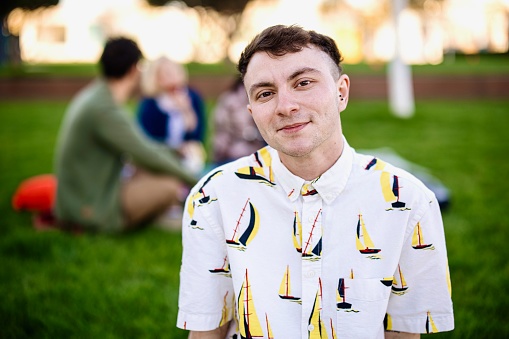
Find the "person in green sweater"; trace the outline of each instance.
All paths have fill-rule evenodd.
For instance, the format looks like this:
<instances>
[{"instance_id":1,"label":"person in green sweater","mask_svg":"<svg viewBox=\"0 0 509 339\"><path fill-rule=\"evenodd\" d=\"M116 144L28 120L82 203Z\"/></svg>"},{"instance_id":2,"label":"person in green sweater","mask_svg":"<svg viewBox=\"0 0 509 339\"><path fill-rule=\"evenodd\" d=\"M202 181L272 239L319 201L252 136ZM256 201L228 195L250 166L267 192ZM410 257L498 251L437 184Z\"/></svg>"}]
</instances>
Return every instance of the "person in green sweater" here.
<instances>
[{"instance_id":1,"label":"person in green sweater","mask_svg":"<svg viewBox=\"0 0 509 339\"><path fill-rule=\"evenodd\" d=\"M176 155L167 148L153 142L143 135L124 106L138 87L140 76L139 63L143 55L136 43L128 38L121 37L108 40L99 61L101 75L77 94L70 104L65 114L60 130L55 153L55 173L58 181L54 211L59 225L63 228L79 227L90 231L114 233L136 228L159 216L170 207L181 203L179 198L186 188L195 184L198 180L182 167ZM130 174L125 173L126 163L132 164Z\"/></svg>"}]
</instances>

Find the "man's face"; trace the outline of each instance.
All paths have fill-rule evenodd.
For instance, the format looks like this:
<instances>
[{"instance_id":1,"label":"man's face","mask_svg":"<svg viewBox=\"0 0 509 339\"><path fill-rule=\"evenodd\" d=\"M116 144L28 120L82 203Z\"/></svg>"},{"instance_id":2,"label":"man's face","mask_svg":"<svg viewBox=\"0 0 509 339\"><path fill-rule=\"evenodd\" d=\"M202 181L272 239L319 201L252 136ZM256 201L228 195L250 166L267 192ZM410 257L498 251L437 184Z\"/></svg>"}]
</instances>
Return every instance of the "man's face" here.
<instances>
[{"instance_id":1,"label":"man's face","mask_svg":"<svg viewBox=\"0 0 509 339\"><path fill-rule=\"evenodd\" d=\"M341 144L342 134L339 113L346 108L346 100L341 100L340 93L344 99L348 94L349 78L343 74L338 80L333 77L333 63L327 54L314 47L310 47L296 53L289 53L280 57L275 57L263 52L255 53L249 63L244 79L250 102L248 108L260 132L268 144L279 151L282 161L284 156L297 157L332 154L331 150Z\"/></svg>"}]
</instances>

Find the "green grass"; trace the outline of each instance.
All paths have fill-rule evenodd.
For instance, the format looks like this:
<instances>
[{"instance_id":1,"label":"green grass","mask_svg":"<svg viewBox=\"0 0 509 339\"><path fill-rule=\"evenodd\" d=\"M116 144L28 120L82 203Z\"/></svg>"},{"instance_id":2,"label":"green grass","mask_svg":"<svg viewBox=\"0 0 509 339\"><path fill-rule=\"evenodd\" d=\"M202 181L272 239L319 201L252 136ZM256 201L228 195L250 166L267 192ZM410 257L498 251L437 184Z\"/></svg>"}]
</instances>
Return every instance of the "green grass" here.
<instances>
[{"instance_id":1,"label":"green grass","mask_svg":"<svg viewBox=\"0 0 509 339\"><path fill-rule=\"evenodd\" d=\"M0 229L0 338L59 338L63 337L84 338L186 338L186 333L175 328L181 244L179 234L149 228L133 234L110 236L84 234L77 236L56 232L36 232L31 226L29 215L15 212L10 207L11 196L20 181L32 175L50 172L56 133L65 107L63 102L4 102L0 103L0 209L2 217ZM388 113L387 103L379 101L352 102L342 115L344 132L353 147L362 149L386 146L392 148L405 158L426 167L452 191L452 205L443 213L449 254L456 322L456 331L432 336L439 338L509 338L509 294L506 290L509 285L509 245L508 182L509 164L505 154L509 149L509 100L503 101L468 101L418 102L415 118L404 120L395 118Z\"/></svg>"}]
</instances>

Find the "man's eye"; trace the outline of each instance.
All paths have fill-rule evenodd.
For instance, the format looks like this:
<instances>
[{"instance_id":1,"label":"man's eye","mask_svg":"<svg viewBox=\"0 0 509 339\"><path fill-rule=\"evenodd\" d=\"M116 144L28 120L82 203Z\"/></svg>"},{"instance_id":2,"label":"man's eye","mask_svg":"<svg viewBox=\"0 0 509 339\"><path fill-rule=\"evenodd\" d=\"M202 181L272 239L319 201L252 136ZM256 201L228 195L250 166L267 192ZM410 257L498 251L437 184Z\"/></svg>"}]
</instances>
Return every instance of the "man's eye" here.
<instances>
[{"instance_id":1,"label":"man's eye","mask_svg":"<svg viewBox=\"0 0 509 339\"><path fill-rule=\"evenodd\" d=\"M272 93L269 91L263 91L265 92L261 92L258 96L258 98L265 98L271 95Z\"/></svg>"},{"instance_id":2,"label":"man's eye","mask_svg":"<svg viewBox=\"0 0 509 339\"><path fill-rule=\"evenodd\" d=\"M310 84L312 82L309 80L302 80L304 81L300 81L297 86L300 87L306 86Z\"/></svg>"}]
</instances>

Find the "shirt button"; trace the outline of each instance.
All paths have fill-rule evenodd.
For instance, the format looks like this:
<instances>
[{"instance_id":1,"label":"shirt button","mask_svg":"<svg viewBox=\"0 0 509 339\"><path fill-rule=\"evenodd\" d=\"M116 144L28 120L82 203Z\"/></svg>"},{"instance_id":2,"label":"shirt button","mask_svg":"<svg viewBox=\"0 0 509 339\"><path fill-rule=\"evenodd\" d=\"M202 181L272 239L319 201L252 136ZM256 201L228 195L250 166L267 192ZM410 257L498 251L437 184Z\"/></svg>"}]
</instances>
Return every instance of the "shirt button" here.
<instances>
[{"instance_id":1,"label":"shirt button","mask_svg":"<svg viewBox=\"0 0 509 339\"><path fill-rule=\"evenodd\" d=\"M315 219L315 217L311 216L309 218L308 216L308 221L311 222L313 222Z\"/></svg>"},{"instance_id":2,"label":"shirt button","mask_svg":"<svg viewBox=\"0 0 509 339\"><path fill-rule=\"evenodd\" d=\"M308 331L310 331L310 332L314 330L314 324L313 326L312 324L308 326Z\"/></svg>"},{"instance_id":3,"label":"shirt button","mask_svg":"<svg viewBox=\"0 0 509 339\"><path fill-rule=\"evenodd\" d=\"M315 272L313 271L309 271L306 273L306 277L309 278L313 278L315 276Z\"/></svg>"}]
</instances>

